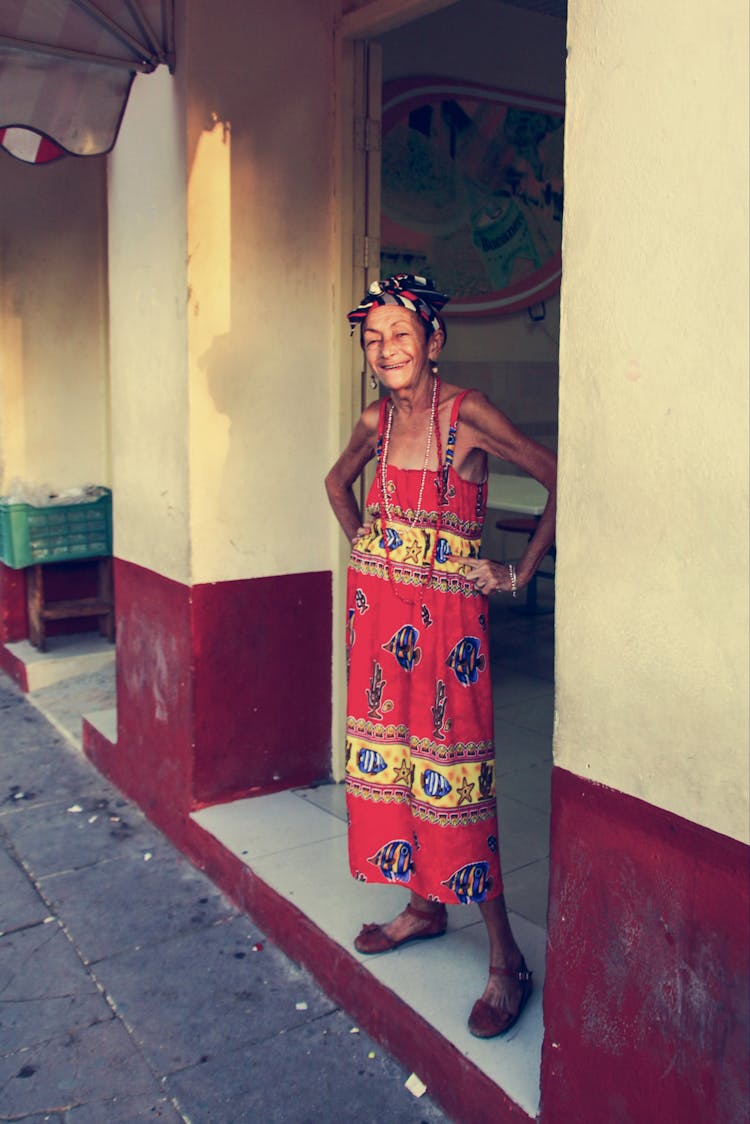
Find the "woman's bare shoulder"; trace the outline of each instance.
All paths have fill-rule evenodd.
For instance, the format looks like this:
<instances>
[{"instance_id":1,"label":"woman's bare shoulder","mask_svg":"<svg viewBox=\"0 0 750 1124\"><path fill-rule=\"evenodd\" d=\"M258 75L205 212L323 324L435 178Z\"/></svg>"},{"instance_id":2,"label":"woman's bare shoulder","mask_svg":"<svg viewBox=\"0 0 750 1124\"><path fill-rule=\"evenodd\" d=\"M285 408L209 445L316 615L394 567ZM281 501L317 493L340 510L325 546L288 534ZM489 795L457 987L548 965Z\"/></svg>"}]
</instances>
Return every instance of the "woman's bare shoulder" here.
<instances>
[{"instance_id":1,"label":"woman's bare shoulder","mask_svg":"<svg viewBox=\"0 0 750 1124\"><path fill-rule=\"evenodd\" d=\"M459 417L464 423L481 428L489 421L509 420L500 408L482 391L475 389L470 389L461 402Z\"/></svg>"}]
</instances>

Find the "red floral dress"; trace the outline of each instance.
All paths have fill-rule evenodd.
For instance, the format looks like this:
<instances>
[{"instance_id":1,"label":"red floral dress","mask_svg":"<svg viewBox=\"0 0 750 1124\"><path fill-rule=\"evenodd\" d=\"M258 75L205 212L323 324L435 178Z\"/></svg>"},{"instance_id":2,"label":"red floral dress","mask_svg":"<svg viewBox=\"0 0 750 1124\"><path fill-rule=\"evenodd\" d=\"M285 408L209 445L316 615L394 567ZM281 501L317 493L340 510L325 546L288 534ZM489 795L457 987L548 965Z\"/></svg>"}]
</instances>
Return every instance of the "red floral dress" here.
<instances>
[{"instance_id":1,"label":"red floral dress","mask_svg":"<svg viewBox=\"0 0 750 1124\"><path fill-rule=\"evenodd\" d=\"M381 515L381 459L387 399L381 404L377 473L366 503L372 530L352 548L347 585L347 635L348 679L346 775L350 868L357 880L404 885L426 899L468 904L490 899L502 892L498 841L487 599L462 574L462 558L477 557L486 507L486 485L460 479L452 464L459 410L464 391L453 403L446 454L440 474L427 476L421 510L412 528L423 472L386 466L390 513L384 533Z\"/></svg>"}]
</instances>

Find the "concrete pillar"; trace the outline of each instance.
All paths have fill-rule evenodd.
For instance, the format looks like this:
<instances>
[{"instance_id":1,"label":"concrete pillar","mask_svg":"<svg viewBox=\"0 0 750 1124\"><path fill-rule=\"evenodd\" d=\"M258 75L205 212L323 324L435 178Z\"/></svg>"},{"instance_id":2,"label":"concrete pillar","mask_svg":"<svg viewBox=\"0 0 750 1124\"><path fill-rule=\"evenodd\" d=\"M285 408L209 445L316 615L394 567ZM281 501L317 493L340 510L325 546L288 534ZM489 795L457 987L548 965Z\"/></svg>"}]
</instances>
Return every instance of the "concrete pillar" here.
<instances>
[{"instance_id":1,"label":"concrete pillar","mask_svg":"<svg viewBox=\"0 0 750 1124\"><path fill-rule=\"evenodd\" d=\"M251 23L238 19L234 5L186 5L179 10L176 75L158 73L136 81L125 121L110 163L109 213L116 580L118 623L118 746L110 760L97 762L177 837L190 807L325 778L330 770L331 646L330 535L322 481L329 459L330 271L332 256L331 14L327 5L285 2L288 14L254 12Z\"/></svg>"}]
</instances>

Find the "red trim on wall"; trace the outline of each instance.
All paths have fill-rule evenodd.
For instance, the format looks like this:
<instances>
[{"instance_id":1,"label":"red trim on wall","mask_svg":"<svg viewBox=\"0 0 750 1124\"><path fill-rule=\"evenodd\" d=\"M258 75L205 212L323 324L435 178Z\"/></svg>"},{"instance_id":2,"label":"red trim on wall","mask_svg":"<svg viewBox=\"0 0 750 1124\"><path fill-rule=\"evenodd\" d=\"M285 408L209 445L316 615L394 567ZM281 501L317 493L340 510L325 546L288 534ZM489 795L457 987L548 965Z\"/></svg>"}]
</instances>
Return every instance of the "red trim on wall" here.
<instances>
[{"instance_id":1,"label":"red trim on wall","mask_svg":"<svg viewBox=\"0 0 750 1124\"><path fill-rule=\"evenodd\" d=\"M330 777L332 651L331 642L332 597L330 573L308 573L195 586L192 591L192 621L194 664L195 754L193 799L198 803L213 803L248 794L310 784Z\"/></svg>"},{"instance_id":2,"label":"red trim on wall","mask_svg":"<svg viewBox=\"0 0 750 1124\"><path fill-rule=\"evenodd\" d=\"M331 679L331 573L292 575L189 587L117 558L114 565L117 642L116 658L118 738L115 750L93 740L86 751L99 769L141 806L148 816L181 846L190 810L197 806L311 783L330 775Z\"/></svg>"},{"instance_id":3,"label":"red trim on wall","mask_svg":"<svg viewBox=\"0 0 750 1124\"><path fill-rule=\"evenodd\" d=\"M25 663L21 660L6 647L0 643L0 669L6 673L20 688L24 692L28 692L28 678Z\"/></svg>"},{"instance_id":4,"label":"red trim on wall","mask_svg":"<svg viewBox=\"0 0 750 1124\"><path fill-rule=\"evenodd\" d=\"M13 569L0 562L0 643L4 644L28 638L28 624L26 606L26 588L24 571Z\"/></svg>"},{"instance_id":5,"label":"red trim on wall","mask_svg":"<svg viewBox=\"0 0 750 1124\"><path fill-rule=\"evenodd\" d=\"M193 702L189 588L132 563L115 558L113 567L117 634L116 671L118 738L113 748L102 738L91 738L83 747L94 764L145 812L167 834L179 844L184 835L191 803Z\"/></svg>"},{"instance_id":6,"label":"red trim on wall","mask_svg":"<svg viewBox=\"0 0 750 1124\"><path fill-rule=\"evenodd\" d=\"M618 1122L699 1121L721 1124L748 1119L748 1032L750 947L748 941L750 850L745 845L634 798L558 769L553 769L550 905L546 976L541 1120L549 1124Z\"/></svg>"}]
</instances>

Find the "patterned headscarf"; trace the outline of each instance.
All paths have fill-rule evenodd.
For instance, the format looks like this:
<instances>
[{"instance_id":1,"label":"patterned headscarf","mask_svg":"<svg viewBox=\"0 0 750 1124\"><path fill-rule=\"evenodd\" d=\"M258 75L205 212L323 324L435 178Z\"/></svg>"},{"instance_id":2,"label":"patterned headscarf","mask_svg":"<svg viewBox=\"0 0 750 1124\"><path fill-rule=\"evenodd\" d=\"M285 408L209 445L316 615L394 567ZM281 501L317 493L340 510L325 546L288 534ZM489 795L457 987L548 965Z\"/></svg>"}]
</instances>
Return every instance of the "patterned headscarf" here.
<instances>
[{"instance_id":1,"label":"patterned headscarf","mask_svg":"<svg viewBox=\"0 0 750 1124\"><path fill-rule=\"evenodd\" d=\"M359 322L361 331L365 318L372 307L392 304L399 305L417 313L429 328L428 335L440 329L447 339L447 329L439 312L450 297L437 291L433 283L429 278L408 274L398 274L372 283L360 304L346 315L353 331Z\"/></svg>"}]
</instances>

